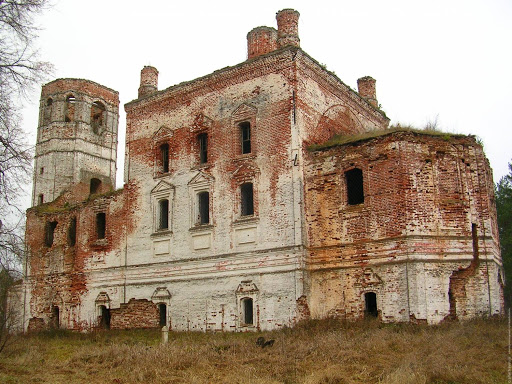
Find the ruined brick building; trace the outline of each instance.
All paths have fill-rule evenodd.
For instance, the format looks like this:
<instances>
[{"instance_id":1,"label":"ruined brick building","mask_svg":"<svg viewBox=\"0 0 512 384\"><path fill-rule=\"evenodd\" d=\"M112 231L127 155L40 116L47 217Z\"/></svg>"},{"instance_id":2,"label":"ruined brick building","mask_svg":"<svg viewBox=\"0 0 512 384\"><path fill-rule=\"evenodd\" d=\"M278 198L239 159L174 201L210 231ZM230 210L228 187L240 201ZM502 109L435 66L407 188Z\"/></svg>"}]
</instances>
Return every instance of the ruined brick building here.
<instances>
[{"instance_id":1,"label":"ruined brick building","mask_svg":"<svg viewBox=\"0 0 512 384\"><path fill-rule=\"evenodd\" d=\"M288 9L277 12L277 29L259 26L248 33L248 60L189 82L158 91L158 69L143 67L138 98L124 105L127 116L123 189L115 190L119 93L89 80L59 79L42 86L37 137L32 206L27 212L27 256L24 286L24 314L27 328L59 327L74 329L97 327L116 328L169 326L172 330L234 331L277 328L294 324L301 319L335 316L351 320L374 315L385 321L423 321L434 324L448 318L463 319L502 313L503 285L491 170L482 148L474 137L388 127L389 121L376 100L375 81L369 77L359 78L357 93L299 48L298 12Z\"/></svg>"}]
</instances>

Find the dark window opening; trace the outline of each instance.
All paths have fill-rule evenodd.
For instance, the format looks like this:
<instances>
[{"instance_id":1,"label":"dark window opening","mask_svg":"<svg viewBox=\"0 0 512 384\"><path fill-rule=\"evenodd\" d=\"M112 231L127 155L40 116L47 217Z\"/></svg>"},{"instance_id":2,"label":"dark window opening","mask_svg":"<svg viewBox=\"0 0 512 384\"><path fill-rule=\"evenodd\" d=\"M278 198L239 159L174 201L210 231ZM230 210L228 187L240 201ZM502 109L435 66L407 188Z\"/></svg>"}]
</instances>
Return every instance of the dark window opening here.
<instances>
[{"instance_id":1,"label":"dark window opening","mask_svg":"<svg viewBox=\"0 0 512 384\"><path fill-rule=\"evenodd\" d=\"M372 292L367 292L369 293L365 293L365 317L378 317L377 298L376 293Z\"/></svg>"},{"instance_id":2,"label":"dark window opening","mask_svg":"<svg viewBox=\"0 0 512 384\"><path fill-rule=\"evenodd\" d=\"M99 133L99 128L103 126L104 122L104 118L105 106L100 102L97 101L92 103L91 110L91 125L94 133L97 134Z\"/></svg>"},{"instance_id":3,"label":"dark window opening","mask_svg":"<svg viewBox=\"0 0 512 384\"><path fill-rule=\"evenodd\" d=\"M103 239L105 238L106 230L106 214L102 212L96 214L96 229L97 239Z\"/></svg>"},{"instance_id":4,"label":"dark window opening","mask_svg":"<svg viewBox=\"0 0 512 384\"><path fill-rule=\"evenodd\" d=\"M209 192L200 192L198 195L198 223L201 224L207 224L210 222L209 217Z\"/></svg>"},{"instance_id":5,"label":"dark window opening","mask_svg":"<svg viewBox=\"0 0 512 384\"><path fill-rule=\"evenodd\" d=\"M44 167L41 167L40 170L40 174L44 174Z\"/></svg>"},{"instance_id":6,"label":"dark window opening","mask_svg":"<svg viewBox=\"0 0 512 384\"><path fill-rule=\"evenodd\" d=\"M52 98L48 98L46 103L46 107L44 109L43 120L43 124L48 124L51 120L52 109L52 105L53 101Z\"/></svg>"},{"instance_id":7,"label":"dark window opening","mask_svg":"<svg viewBox=\"0 0 512 384\"><path fill-rule=\"evenodd\" d=\"M208 137L206 133L202 133L198 135L199 151L200 164L206 163L208 159L207 157L208 141Z\"/></svg>"},{"instance_id":8,"label":"dark window opening","mask_svg":"<svg viewBox=\"0 0 512 384\"><path fill-rule=\"evenodd\" d=\"M160 147L160 156L161 168L161 172L165 173L169 172L169 145L167 144L162 144Z\"/></svg>"},{"instance_id":9,"label":"dark window opening","mask_svg":"<svg viewBox=\"0 0 512 384\"><path fill-rule=\"evenodd\" d=\"M44 200L44 196L43 194L39 194L38 197L38 205L39 205L43 204Z\"/></svg>"},{"instance_id":10,"label":"dark window opening","mask_svg":"<svg viewBox=\"0 0 512 384\"><path fill-rule=\"evenodd\" d=\"M77 220L75 216L71 221L68 230L68 234L67 238L68 242L68 245L72 247L75 246L76 242L76 232Z\"/></svg>"},{"instance_id":11,"label":"dark window opening","mask_svg":"<svg viewBox=\"0 0 512 384\"><path fill-rule=\"evenodd\" d=\"M347 197L349 205L355 205L360 204L364 202L363 177L362 171L356 168L346 172L345 173L347 188Z\"/></svg>"},{"instance_id":12,"label":"dark window opening","mask_svg":"<svg viewBox=\"0 0 512 384\"><path fill-rule=\"evenodd\" d=\"M94 194L98 193L101 185L101 180L100 180L96 178L92 178L90 181L90 194Z\"/></svg>"},{"instance_id":13,"label":"dark window opening","mask_svg":"<svg viewBox=\"0 0 512 384\"><path fill-rule=\"evenodd\" d=\"M251 136L250 123L248 122L243 122L239 124L239 125L241 133L241 137L242 153L243 154L251 153Z\"/></svg>"},{"instance_id":14,"label":"dark window opening","mask_svg":"<svg viewBox=\"0 0 512 384\"><path fill-rule=\"evenodd\" d=\"M159 216L158 229L161 230L168 229L169 227L169 200L165 199L161 200L159 200Z\"/></svg>"},{"instance_id":15,"label":"dark window opening","mask_svg":"<svg viewBox=\"0 0 512 384\"><path fill-rule=\"evenodd\" d=\"M167 308L166 304L161 303L158 307L159 307L159 326L161 327L166 326L167 322Z\"/></svg>"},{"instance_id":16,"label":"dark window opening","mask_svg":"<svg viewBox=\"0 0 512 384\"><path fill-rule=\"evenodd\" d=\"M241 214L242 216L253 215L254 213L253 194L253 184L251 183L246 183L241 185Z\"/></svg>"},{"instance_id":17,"label":"dark window opening","mask_svg":"<svg viewBox=\"0 0 512 384\"><path fill-rule=\"evenodd\" d=\"M52 306L51 320L50 324L51 328L56 329L58 329L60 326L60 311L58 306Z\"/></svg>"},{"instance_id":18,"label":"dark window opening","mask_svg":"<svg viewBox=\"0 0 512 384\"><path fill-rule=\"evenodd\" d=\"M243 320L243 324L248 325L253 325L253 299L251 298L244 298L242 301Z\"/></svg>"},{"instance_id":19,"label":"dark window opening","mask_svg":"<svg viewBox=\"0 0 512 384\"><path fill-rule=\"evenodd\" d=\"M54 238L54 232L57 225L57 221L52 221L54 222L50 222L46 223L45 230L45 245L50 248L53 244Z\"/></svg>"},{"instance_id":20,"label":"dark window opening","mask_svg":"<svg viewBox=\"0 0 512 384\"><path fill-rule=\"evenodd\" d=\"M69 122L73 121L75 112L75 104L76 100L74 96L72 95L68 95L66 99L65 116L65 122Z\"/></svg>"},{"instance_id":21,"label":"dark window opening","mask_svg":"<svg viewBox=\"0 0 512 384\"><path fill-rule=\"evenodd\" d=\"M110 322L111 318L110 313L110 309L108 309L105 305L101 305L100 308L101 312L100 319L100 327L104 329L110 329Z\"/></svg>"},{"instance_id":22,"label":"dark window opening","mask_svg":"<svg viewBox=\"0 0 512 384\"><path fill-rule=\"evenodd\" d=\"M479 250L478 239L477 224L473 223L472 224L472 237L473 253L473 257L476 261L479 257Z\"/></svg>"}]
</instances>

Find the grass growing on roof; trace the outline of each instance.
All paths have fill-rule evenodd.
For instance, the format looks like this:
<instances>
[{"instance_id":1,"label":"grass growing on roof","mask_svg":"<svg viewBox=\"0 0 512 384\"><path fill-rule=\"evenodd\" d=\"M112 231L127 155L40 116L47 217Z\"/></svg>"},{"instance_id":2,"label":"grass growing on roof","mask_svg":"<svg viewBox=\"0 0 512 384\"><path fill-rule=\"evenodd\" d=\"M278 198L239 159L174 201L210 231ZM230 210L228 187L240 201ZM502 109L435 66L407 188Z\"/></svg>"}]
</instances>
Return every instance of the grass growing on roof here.
<instances>
[{"instance_id":1,"label":"grass growing on roof","mask_svg":"<svg viewBox=\"0 0 512 384\"><path fill-rule=\"evenodd\" d=\"M466 137L467 135L443 132L439 130L430 128L420 129L409 126L394 125L387 129L374 130L358 134L348 135L344 135L342 134L336 135L324 143L318 144L314 144L308 147L308 150L313 151L331 148L337 146L349 144L368 140L400 132L440 137L444 140L448 141L453 138L462 137Z\"/></svg>"}]
</instances>

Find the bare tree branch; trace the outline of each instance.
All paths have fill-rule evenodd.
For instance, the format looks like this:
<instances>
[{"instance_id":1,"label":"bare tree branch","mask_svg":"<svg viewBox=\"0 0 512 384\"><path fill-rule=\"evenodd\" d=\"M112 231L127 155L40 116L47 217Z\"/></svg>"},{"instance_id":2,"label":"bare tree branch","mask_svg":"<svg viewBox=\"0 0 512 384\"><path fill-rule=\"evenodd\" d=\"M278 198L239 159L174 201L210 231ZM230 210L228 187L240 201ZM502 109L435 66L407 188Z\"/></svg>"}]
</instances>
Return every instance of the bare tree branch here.
<instances>
[{"instance_id":1,"label":"bare tree branch","mask_svg":"<svg viewBox=\"0 0 512 384\"><path fill-rule=\"evenodd\" d=\"M34 45L38 30L34 24L34 18L49 5L49 0L0 0L0 219L0 291L0 353L8 341L10 326L14 324L15 308L11 296L17 290L11 290L12 286L20 277L21 264L23 256L24 213L21 208L19 198L24 187L28 184L31 171L32 151L26 140L27 136L21 126L20 100L26 97L31 88L42 81L52 71L52 66L48 63L40 61L38 52Z\"/></svg>"}]
</instances>

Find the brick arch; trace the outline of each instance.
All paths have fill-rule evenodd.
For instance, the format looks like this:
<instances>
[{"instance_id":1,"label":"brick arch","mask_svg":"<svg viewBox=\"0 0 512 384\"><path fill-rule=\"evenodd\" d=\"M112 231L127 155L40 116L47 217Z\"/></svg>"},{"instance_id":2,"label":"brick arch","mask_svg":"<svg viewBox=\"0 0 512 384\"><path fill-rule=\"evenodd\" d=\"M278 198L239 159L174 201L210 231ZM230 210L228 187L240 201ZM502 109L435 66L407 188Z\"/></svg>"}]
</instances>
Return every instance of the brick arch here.
<instances>
[{"instance_id":1,"label":"brick arch","mask_svg":"<svg viewBox=\"0 0 512 384\"><path fill-rule=\"evenodd\" d=\"M322 114L316 127L313 135L312 142L322 142L327 140L338 134L350 135L364 132L364 127L354 113L346 106L339 104L330 107Z\"/></svg>"}]
</instances>

